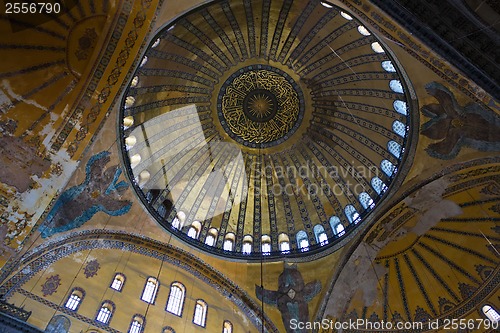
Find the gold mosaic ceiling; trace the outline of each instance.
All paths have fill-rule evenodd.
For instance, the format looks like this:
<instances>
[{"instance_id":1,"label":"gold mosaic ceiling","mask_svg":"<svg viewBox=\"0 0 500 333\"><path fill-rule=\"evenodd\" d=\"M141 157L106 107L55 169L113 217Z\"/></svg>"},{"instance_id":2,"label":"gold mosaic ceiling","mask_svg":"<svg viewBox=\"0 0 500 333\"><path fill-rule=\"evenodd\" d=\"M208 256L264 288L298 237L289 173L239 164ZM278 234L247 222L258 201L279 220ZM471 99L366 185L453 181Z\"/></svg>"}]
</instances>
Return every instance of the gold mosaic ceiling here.
<instances>
[{"instance_id":1,"label":"gold mosaic ceiling","mask_svg":"<svg viewBox=\"0 0 500 333\"><path fill-rule=\"evenodd\" d=\"M334 249L355 230L386 194L396 176L401 176L410 127L411 105L410 89L389 49L350 14L325 2L262 0L258 1L216 1L193 10L164 28L152 40L123 97L120 132L125 163L136 192L149 211L163 227L190 244L216 254L245 259L259 258L296 257Z\"/></svg>"}]
</instances>

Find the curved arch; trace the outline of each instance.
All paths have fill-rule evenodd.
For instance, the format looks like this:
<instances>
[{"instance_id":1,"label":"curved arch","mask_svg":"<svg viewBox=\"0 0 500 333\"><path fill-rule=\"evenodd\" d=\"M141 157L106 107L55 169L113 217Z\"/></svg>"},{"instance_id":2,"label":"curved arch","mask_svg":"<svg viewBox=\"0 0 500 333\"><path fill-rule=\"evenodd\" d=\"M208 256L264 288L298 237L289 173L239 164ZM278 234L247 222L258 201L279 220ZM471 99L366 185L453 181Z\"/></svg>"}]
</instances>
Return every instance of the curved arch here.
<instances>
[{"instance_id":1,"label":"curved arch","mask_svg":"<svg viewBox=\"0 0 500 333\"><path fill-rule=\"evenodd\" d=\"M344 212L346 216L349 221L349 223L353 223L355 224L359 222L360 218L360 216L356 209L353 205L348 205L344 208Z\"/></svg>"},{"instance_id":2,"label":"curved arch","mask_svg":"<svg viewBox=\"0 0 500 333\"><path fill-rule=\"evenodd\" d=\"M124 274L120 273L116 273L109 287L117 291L121 292L124 286L126 280L126 276Z\"/></svg>"},{"instance_id":3,"label":"curved arch","mask_svg":"<svg viewBox=\"0 0 500 333\"><path fill-rule=\"evenodd\" d=\"M205 262L185 251L147 237L143 237L119 231L87 230L68 235L48 242L12 262L9 269L2 271L0 291L7 299L11 297L13 293L34 275L65 256L91 249L113 249L137 253L164 261L190 273L194 278L217 290L222 294L230 294L234 296L228 299L247 316L250 321L258 330L261 326L260 318L264 317L264 328L266 332L280 332L266 314L261 312L260 305L254 302L249 294L240 288L218 271Z\"/></svg>"},{"instance_id":4,"label":"curved arch","mask_svg":"<svg viewBox=\"0 0 500 333\"><path fill-rule=\"evenodd\" d=\"M313 231L315 235L316 243L322 245L322 246L328 244L328 237L323 226L319 224L318 224L313 227Z\"/></svg>"},{"instance_id":5,"label":"curved arch","mask_svg":"<svg viewBox=\"0 0 500 333\"><path fill-rule=\"evenodd\" d=\"M359 201L364 209L373 209L375 205L373 200L368 193L364 192L363 192L359 194Z\"/></svg>"},{"instance_id":6,"label":"curved arch","mask_svg":"<svg viewBox=\"0 0 500 333\"><path fill-rule=\"evenodd\" d=\"M300 251L304 252L309 250L309 242L307 234L304 230L301 230L297 232L296 236L297 244L300 250Z\"/></svg>"},{"instance_id":7,"label":"curved arch","mask_svg":"<svg viewBox=\"0 0 500 333\"><path fill-rule=\"evenodd\" d=\"M182 283L178 282L173 282L170 287L170 291L166 307L166 311L181 317L182 315L184 304L186 293L186 288Z\"/></svg>"}]
</instances>

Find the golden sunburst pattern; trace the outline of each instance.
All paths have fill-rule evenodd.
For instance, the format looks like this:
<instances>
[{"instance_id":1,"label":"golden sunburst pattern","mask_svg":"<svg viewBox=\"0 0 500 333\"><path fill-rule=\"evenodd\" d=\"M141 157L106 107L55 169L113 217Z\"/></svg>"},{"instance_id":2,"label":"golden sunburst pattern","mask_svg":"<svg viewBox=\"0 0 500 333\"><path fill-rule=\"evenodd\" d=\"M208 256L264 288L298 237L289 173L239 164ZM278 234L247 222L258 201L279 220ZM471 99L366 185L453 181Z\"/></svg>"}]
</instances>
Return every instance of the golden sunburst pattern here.
<instances>
[{"instance_id":1,"label":"golden sunburst pattern","mask_svg":"<svg viewBox=\"0 0 500 333\"><path fill-rule=\"evenodd\" d=\"M297 84L291 83L288 75L278 69L267 66L259 65L256 70L254 66L250 66L237 72L237 76L231 76L222 87L219 97L221 102L218 106L218 115L224 129L234 140L241 144L255 148L272 146L282 142L298 128L303 117L304 106L302 93Z\"/></svg>"}]
</instances>

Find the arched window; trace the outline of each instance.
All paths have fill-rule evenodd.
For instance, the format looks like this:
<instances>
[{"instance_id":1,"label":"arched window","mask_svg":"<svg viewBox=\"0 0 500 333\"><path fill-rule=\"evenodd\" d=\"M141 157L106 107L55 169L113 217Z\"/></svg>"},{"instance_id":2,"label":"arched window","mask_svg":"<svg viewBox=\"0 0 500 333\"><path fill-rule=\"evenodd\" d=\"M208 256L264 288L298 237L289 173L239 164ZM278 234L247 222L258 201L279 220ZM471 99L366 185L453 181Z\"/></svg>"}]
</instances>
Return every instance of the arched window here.
<instances>
[{"instance_id":1,"label":"arched window","mask_svg":"<svg viewBox=\"0 0 500 333\"><path fill-rule=\"evenodd\" d=\"M141 315L134 315L134 317L133 317L129 328L128 333L141 333L144 331L145 323L145 318Z\"/></svg>"},{"instance_id":2,"label":"arched window","mask_svg":"<svg viewBox=\"0 0 500 333\"><path fill-rule=\"evenodd\" d=\"M271 238L267 235L263 235L261 239L261 250L263 255L269 255L271 251Z\"/></svg>"},{"instance_id":3,"label":"arched window","mask_svg":"<svg viewBox=\"0 0 500 333\"><path fill-rule=\"evenodd\" d=\"M110 288L111 288L117 291L121 291L122 290L126 279L124 274L120 273L116 273L111 283Z\"/></svg>"},{"instance_id":4,"label":"arched window","mask_svg":"<svg viewBox=\"0 0 500 333\"><path fill-rule=\"evenodd\" d=\"M136 154L130 157L130 166L131 168L135 168L140 162L141 161L141 157L140 154Z\"/></svg>"},{"instance_id":5,"label":"arched window","mask_svg":"<svg viewBox=\"0 0 500 333\"><path fill-rule=\"evenodd\" d=\"M167 214L167 210L165 206L166 205L160 205L157 210L158 214L163 218L165 218L166 212Z\"/></svg>"},{"instance_id":6,"label":"arched window","mask_svg":"<svg viewBox=\"0 0 500 333\"><path fill-rule=\"evenodd\" d=\"M205 242L206 245L213 246L215 242L215 238L212 234L208 234L206 237Z\"/></svg>"},{"instance_id":7,"label":"arched window","mask_svg":"<svg viewBox=\"0 0 500 333\"><path fill-rule=\"evenodd\" d=\"M206 244L210 246L214 246L216 238L218 233L217 229L213 228L211 228L208 232L208 233L205 239L205 244Z\"/></svg>"},{"instance_id":8,"label":"arched window","mask_svg":"<svg viewBox=\"0 0 500 333\"><path fill-rule=\"evenodd\" d=\"M140 188L143 188L144 186L149 180L151 176L150 172L146 170L143 170L139 175L138 180L138 184Z\"/></svg>"},{"instance_id":9,"label":"arched window","mask_svg":"<svg viewBox=\"0 0 500 333\"><path fill-rule=\"evenodd\" d=\"M396 72L396 70L394 66L391 61L387 60L388 61L382 61L382 63L381 64L383 69L388 72Z\"/></svg>"},{"instance_id":10,"label":"arched window","mask_svg":"<svg viewBox=\"0 0 500 333\"><path fill-rule=\"evenodd\" d=\"M56 315L51 318L51 319L47 325L47 326L43 332L46 333L68 333L71 326L71 321L66 316L62 315Z\"/></svg>"},{"instance_id":11,"label":"arched window","mask_svg":"<svg viewBox=\"0 0 500 333\"><path fill-rule=\"evenodd\" d=\"M482 311L485 316L493 323L499 322L500 320L500 314L490 305L485 305L482 307Z\"/></svg>"},{"instance_id":12,"label":"arched window","mask_svg":"<svg viewBox=\"0 0 500 333\"><path fill-rule=\"evenodd\" d=\"M132 107L135 103L136 100L135 97L131 96L127 96L125 100L125 106L124 104L125 109Z\"/></svg>"},{"instance_id":13,"label":"arched window","mask_svg":"<svg viewBox=\"0 0 500 333\"><path fill-rule=\"evenodd\" d=\"M317 224L317 225L314 226L313 231L315 235L316 241L316 243L322 245L322 246L328 244L328 237L322 225Z\"/></svg>"},{"instance_id":14,"label":"arched window","mask_svg":"<svg viewBox=\"0 0 500 333\"><path fill-rule=\"evenodd\" d=\"M391 141L388 142L387 147L388 151L394 156L398 159L400 159L401 155L402 148L401 145L396 142L391 140Z\"/></svg>"},{"instance_id":15,"label":"arched window","mask_svg":"<svg viewBox=\"0 0 500 333\"><path fill-rule=\"evenodd\" d=\"M347 205L344 210L346 216L350 223L352 223L357 224L360 220L360 216L355 207L351 205Z\"/></svg>"},{"instance_id":16,"label":"arched window","mask_svg":"<svg viewBox=\"0 0 500 333\"><path fill-rule=\"evenodd\" d=\"M159 38L155 40L155 41L151 46L151 48L156 48L160 43L161 39Z\"/></svg>"},{"instance_id":17,"label":"arched window","mask_svg":"<svg viewBox=\"0 0 500 333\"><path fill-rule=\"evenodd\" d=\"M397 93L401 93L401 95L404 91L403 92L403 87L401 83L401 81L397 80L391 80L389 83L389 85L390 89Z\"/></svg>"},{"instance_id":18,"label":"arched window","mask_svg":"<svg viewBox=\"0 0 500 333\"><path fill-rule=\"evenodd\" d=\"M374 177L371 181L371 185L376 192L379 195L383 193L387 190L387 187L383 181L378 177Z\"/></svg>"},{"instance_id":19,"label":"arched window","mask_svg":"<svg viewBox=\"0 0 500 333\"><path fill-rule=\"evenodd\" d=\"M384 173L389 177L391 177L395 172L395 167L390 161L386 160L382 160L381 164L381 168Z\"/></svg>"},{"instance_id":20,"label":"arched window","mask_svg":"<svg viewBox=\"0 0 500 333\"><path fill-rule=\"evenodd\" d=\"M171 223L171 226L176 229L179 229L180 227L180 222L178 218L179 217L174 217L174 218Z\"/></svg>"},{"instance_id":21,"label":"arched window","mask_svg":"<svg viewBox=\"0 0 500 333\"><path fill-rule=\"evenodd\" d=\"M359 200L361 204L364 209L370 209L374 208L375 205L373 200L368 193L364 192L361 192L359 196Z\"/></svg>"},{"instance_id":22,"label":"arched window","mask_svg":"<svg viewBox=\"0 0 500 333\"><path fill-rule=\"evenodd\" d=\"M401 114L406 115L408 114L407 110L408 110L406 102L399 100L395 100L393 104L394 108L397 112Z\"/></svg>"},{"instance_id":23,"label":"arched window","mask_svg":"<svg viewBox=\"0 0 500 333\"><path fill-rule=\"evenodd\" d=\"M138 85L139 81L139 77L138 76L134 76L130 84L130 88L134 88Z\"/></svg>"},{"instance_id":24,"label":"arched window","mask_svg":"<svg viewBox=\"0 0 500 333\"><path fill-rule=\"evenodd\" d=\"M342 11L340 13L342 17L346 19L347 20L351 20L353 19L352 16L351 16L348 14Z\"/></svg>"},{"instance_id":25,"label":"arched window","mask_svg":"<svg viewBox=\"0 0 500 333\"><path fill-rule=\"evenodd\" d=\"M360 25L359 27L358 25L358 31L361 35L366 36L372 35L371 34L364 26Z\"/></svg>"},{"instance_id":26,"label":"arched window","mask_svg":"<svg viewBox=\"0 0 500 333\"><path fill-rule=\"evenodd\" d=\"M194 221L189 228L187 234L190 237L194 239L197 239L199 234L199 232L201 229L201 223L198 221Z\"/></svg>"},{"instance_id":27,"label":"arched window","mask_svg":"<svg viewBox=\"0 0 500 333\"><path fill-rule=\"evenodd\" d=\"M111 301L107 300L107 301L102 302L101 306L96 316L96 321L98 321L102 323L107 325L110 321L113 314L115 310L115 306Z\"/></svg>"},{"instance_id":28,"label":"arched window","mask_svg":"<svg viewBox=\"0 0 500 333\"><path fill-rule=\"evenodd\" d=\"M168 326L167 326L163 328L162 333L175 333L175 331L172 327Z\"/></svg>"},{"instance_id":29,"label":"arched window","mask_svg":"<svg viewBox=\"0 0 500 333\"><path fill-rule=\"evenodd\" d=\"M307 234L305 231L301 230L302 231L297 232L296 237L297 243L299 248L301 252L304 252L309 250L309 243L308 239Z\"/></svg>"},{"instance_id":30,"label":"arched window","mask_svg":"<svg viewBox=\"0 0 500 333\"><path fill-rule=\"evenodd\" d=\"M171 285L169 297L167 302L166 311L167 311L178 316L182 316L183 305L185 296L185 286L178 282L175 282Z\"/></svg>"},{"instance_id":31,"label":"arched window","mask_svg":"<svg viewBox=\"0 0 500 333\"><path fill-rule=\"evenodd\" d=\"M384 53L384 51L382 47L378 42L375 42L371 44L371 47L374 52L379 53Z\"/></svg>"},{"instance_id":32,"label":"arched window","mask_svg":"<svg viewBox=\"0 0 500 333\"><path fill-rule=\"evenodd\" d=\"M148 59L147 55L146 57L145 55L140 64L140 67L142 67L147 63Z\"/></svg>"},{"instance_id":33,"label":"arched window","mask_svg":"<svg viewBox=\"0 0 500 333\"><path fill-rule=\"evenodd\" d=\"M134 122L134 120L133 116L128 116L124 118L123 123L124 129L126 129L132 126L133 126Z\"/></svg>"},{"instance_id":34,"label":"arched window","mask_svg":"<svg viewBox=\"0 0 500 333\"><path fill-rule=\"evenodd\" d=\"M231 322L226 320L223 323L223 328L222 332L225 333L232 333L233 331L233 326Z\"/></svg>"},{"instance_id":35,"label":"arched window","mask_svg":"<svg viewBox=\"0 0 500 333\"><path fill-rule=\"evenodd\" d=\"M208 310L207 303L202 300L197 300L196 303L193 318L193 323L199 326L204 327L205 327L206 324L207 308Z\"/></svg>"},{"instance_id":36,"label":"arched window","mask_svg":"<svg viewBox=\"0 0 500 333\"><path fill-rule=\"evenodd\" d=\"M83 289L79 288L73 288L65 304L65 307L73 311L77 311L85 295L85 291Z\"/></svg>"},{"instance_id":37,"label":"arched window","mask_svg":"<svg viewBox=\"0 0 500 333\"><path fill-rule=\"evenodd\" d=\"M243 239L242 249L242 253L245 254L250 254L252 251L253 238L249 235L245 235Z\"/></svg>"},{"instance_id":38,"label":"arched window","mask_svg":"<svg viewBox=\"0 0 500 333\"><path fill-rule=\"evenodd\" d=\"M278 237L279 248L280 250L283 254L287 254L290 253L290 244L288 235L284 234L286 233L281 233Z\"/></svg>"},{"instance_id":39,"label":"arched window","mask_svg":"<svg viewBox=\"0 0 500 333\"><path fill-rule=\"evenodd\" d=\"M406 126L401 121L395 120L393 123L392 128L395 133L402 137L405 137L406 135Z\"/></svg>"},{"instance_id":40,"label":"arched window","mask_svg":"<svg viewBox=\"0 0 500 333\"><path fill-rule=\"evenodd\" d=\"M125 141L126 149L129 150L134 147L137 142L137 138L135 136L131 135L127 137L126 136Z\"/></svg>"},{"instance_id":41,"label":"arched window","mask_svg":"<svg viewBox=\"0 0 500 333\"><path fill-rule=\"evenodd\" d=\"M149 277L146 282L141 298L144 301L153 304L158 290L158 286L159 284L157 279L153 277Z\"/></svg>"},{"instance_id":42,"label":"arched window","mask_svg":"<svg viewBox=\"0 0 500 333\"><path fill-rule=\"evenodd\" d=\"M234 247L235 240L235 236L234 233L230 233L226 234L224 239L223 248L226 251L233 251Z\"/></svg>"},{"instance_id":43,"label":"arched window","mask_svg":"<svg viewBox=\"0 0 500 333\"><path fill-rule=\"evenodd\" d=\"M177 229L181 229L185 221L186 216L184 212L183 211L179 211L176 215L171 224L173 228Z\"/></svg>"}]
</instances>

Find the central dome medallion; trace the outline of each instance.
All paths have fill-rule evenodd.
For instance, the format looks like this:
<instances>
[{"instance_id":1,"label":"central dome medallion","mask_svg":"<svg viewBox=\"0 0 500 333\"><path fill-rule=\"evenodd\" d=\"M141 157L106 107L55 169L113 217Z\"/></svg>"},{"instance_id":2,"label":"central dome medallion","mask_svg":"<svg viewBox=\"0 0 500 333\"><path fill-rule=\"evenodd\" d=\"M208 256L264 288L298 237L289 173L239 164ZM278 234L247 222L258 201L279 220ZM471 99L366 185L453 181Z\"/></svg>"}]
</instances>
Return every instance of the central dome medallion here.
<instances>
[{"instance_id":1,"label":"central dome medallion","mask_svg":"<svg viewBox=\"0 0 500 333\"><path fill-rule=\"evenodd\" d=\"M372 215L377 206L395 186L406 170L403 164L410 149L411 120L419 118L411 112L414 94L392 52L352 14L325 1L311 0L223 0L208 2L182 15L163 28L153 37L126 90L121 104L119 133L125 169L139 199L160 226L192 247L222 257L245 260L306 260L332 252L347 242Z\"/></svg>"},{"instance_id":2,"label":"central dome medallion","mask_svg":"<svg viewBox=\"0 0 500 333\"><path fill-rule=\"evenodd\" d=\"M277 68L267 65L250 65L239 70L228 78L224 83L219 93L217 105L217 115L224 130L232 139L241 144L251 148L267 148L284 142L295 132L302 122L304 115L304 97L300 88L289 75Z\"/></svg>"}]
</instances>

